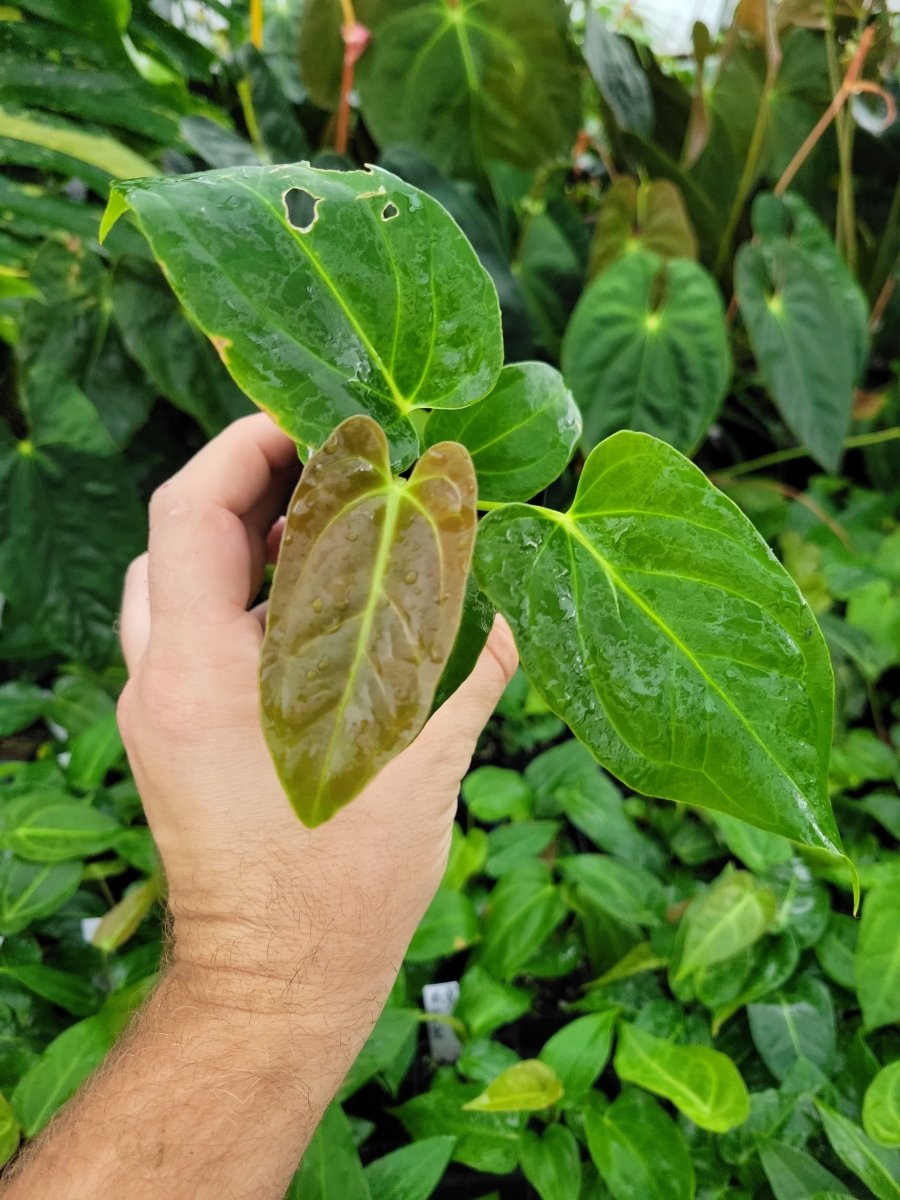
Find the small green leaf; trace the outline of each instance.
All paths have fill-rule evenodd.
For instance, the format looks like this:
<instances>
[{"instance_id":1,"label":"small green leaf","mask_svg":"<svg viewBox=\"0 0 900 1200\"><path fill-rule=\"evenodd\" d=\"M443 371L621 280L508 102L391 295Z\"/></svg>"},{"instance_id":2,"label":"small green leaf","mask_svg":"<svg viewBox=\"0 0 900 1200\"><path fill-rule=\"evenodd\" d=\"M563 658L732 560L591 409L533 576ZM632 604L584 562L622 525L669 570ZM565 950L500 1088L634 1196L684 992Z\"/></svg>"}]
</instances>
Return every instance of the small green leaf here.
<instances>
[{"instance_id":1,"label":"small green leaf","mask_svg":"<svg viewBox=\"0 0 900 1200\"><path fill-rule=\"evenodd\" d=\"M620 259L590 285L578 303L565 336L562 351L563 372L584 417L584 444L590 449L608 435L624 428L652 434L687 452L699 445L723 400L732 370L721 295L714 281L700 265L686 260L665 261L647 251L636 251Z\"/></svg>"},{"instance_id":2,"label":"small green leaf","mask_svg":"<svg viewBox=\"0 0 900 1200\"><path fill-rule=\"evenodd\" d=\"M288 1189L285 1200L374 1200L356 1148L353 1141L351 1127L339 1103L335 1100L328 1108L304 1154L301 1164Z\"/></svg>"},{"instance_id":3,"label":"small green leaf","mask_svg":"<svg viewBox=\"0 0 900 1200\"><path fill-rule=\"evenodd\" d=\"M115 819L82 803L71 802L64 804L55 804L40 808L0 835L0 843L19 857L31 862L47 864L59 863L72 859L81 859L102 853L114 847L122 827Z\"/></svg>"},{"instance_id":4,"label":"small green leaf","mask_svg":"<svg viewBox=\"0 0 900 1200\"><path fill-rule=\"evenodd\" d=\"M99 1003L99 994L92 984L76 975L37 963L31 964L3 964L0 968L0 976L12 979L41 997L77 1016L83 1017L95 1012Z\"/></svg>"},{"instance_id":5,"label":"small green leaf","mask_svg":"<svg viewBox=\"0 0 900 1200\"><path fill-rule=\"evenodd\" d=\"M44 1127L59 1107L68 1099L103 1060L111 1047L113 1039L107 1024L101 1016L92 1016L69 1027L49 1044L39 1061L20 1079L11 1096L11 1105L27 1137L32 1137Z\"/></svg>"},{"instance_id":6,"label":"small green leaf","mask_svg":"<svg viewBox=\"0 0 900 1200\"><path fill-rule=\"evenodd\" d=\"M548 1040L539 1053L539 1059L552 1069L564 1087L566 1104L578 1103L593 1085L609 1059L618 1011L610 1010L578 1018L568 1023Z\"/></svg>"},{"instance_id":7,"label":"small green leaf","mask_svg":"<svg viewBox=\"0 0 900 1200\"><path fill-rule=\"evenodd\" d=\"M629 176L621 176L613 182L603 194L592 241L589 269L591 276L599 275L622 256L641 249L657 254L662 259L682 258L697 260L697 241L679 187L668 179L656 179L641 183Z\"/></svg>"},{"instance_id":8,"label":"small green leaf","mask_svg":"<svg viewBox=\"0 0 900 1200\"><path fill-rule=\"evenodd\" d=\"M111 713L73 739L70 745L70 758L66 769L70 784L79 791L92 791L103 783L108 771L123 759L124 751L115 713Z\"/></svg>"},{"instance_id":9,"label":"small green leaf","mask_svg":"<svg viewBox=\"0 0 900 1200\"><path fill-rule=\"evenodd\" d=\"M483 925L480 958L485 967L504 981L510 980L525 963L538 952L546 940L566 916L566 908L558 889L553 883L549 868L541 862L534 862L523 867L497 884L491 894Z\"/></svg>"},{"instance_id":10,"label":"small green leaf","mask_svg":"<svg viewBox=\"0 0 900 1200\"><path fill-rule=\"evenodd\" d=\"M102 918L94 931L91 941L94 946L106 953L120 949L136 932L161 894L161 880L155 876L132 885L122 897Z\"/></svg>"},{"instance_id":11,"label":"small green leaf","mask_svg":"<svg viewBox=\"0 0 900 1200\"><path fill-rule=\"evenodd\" d=\"M618 921L633 925L655 925L663 918L666 902L665 892L661 883L650 873L628 862L621 862L608 856L589 854L579 855L560 859L558 864L566 881L579 886L585 897Z\"/></svg>"},{"instance_id":12,"label":"small green leaf","mask_svg":"<svg viewBox=\"0 0 900 1200\"><path fill-rule=\"evenodd\" d=\"M463 1105L464 1111L489 1112L527 1112L540 1111L551 1106L564 1096L563 1085L552 1069L545 1063L539 1060L525 1060L508 1068L492 1081L483 1093Z\"/></svg>"},{"instance_id":13,"label":"small green leaf","mask_svg":"<svg viewBox=\"0 0 900 1200\"><path fill-rule=\"evenodd\" d=\"M554 842L562 827L561 821L539 820L502 825L492 830L488 836L488 857L484 872L495 878L499 878L517 869L526 863L545 854Z\"/></svg>"},{"instance_id":14,"label":"small green leaf","mask_svg":"<svg viewBox=\"0 0 900 1200\"><path fill-rule=\"evenodd\" d=\"M370 1163L364 1170L373 1200L428 1200L437 1189L452 1155L456 1140L453 1136L440 1136L422 1139L392 1152Z\"/></svg>"},{"instance_id":15,"label":"small green leaf","mask_svg":"<svg viewBox=\"0 0 900 1200\"><path fill-rule=\"evenodd\" d=\"M737 1067L727 1056L706 1046L677 1044L649 1033L633 1025L622 1023L613 1066L620 1078L643 1087L669 1100L698 1126L719 1133L725 1132L746 1121L750 1111L749 1095Z\"/></svg>"},{"instance_id":16,"label":"small green leaf","mask_svg":"<svg viewBox=\"0 0 900 1200\"><path fill-rule=\"evenodd\" d=\"M900 891L888 882L869 891L864 901L855 960L856 986L866 1028L871 1030L900 1020L900 902Z\"/></svg>"},{"instance_id":17,"label":"small green leaf","mask_svg":"<svg viewBox=\"0 0 900 1200\"><path fill-rule=\"evenodd\" d=\"M495 766L484 766L471 771L462 782L461 795L470 813L476 820L489 824L505 820L521 821L532 815L534 800L531 788L520 773L506 768Z\"/></svg>"},{"instance_id":18,"label":"small green leaf","mask_svg":"<svg viewBox=\"0 0 900 1200\"><path fill-rule=\"evenodd\" d=\"M800 1059L807 1059L828 1076L833 1068L836 1050L836 1036L835 1017L829 989L823 982L807 974L790 993L778 993L771 1001L750 1004L748 1008L749 1025L754 1043L761 1057L775 1077L783 1083Z\"/></svg>"},{"instance_id":19,"label":"small green leaf","mask_svg":"<svg viewBox=\"0 0 900 1200\"><path fill-rule=\"evenodd\" d=\"M525 1177L536 1191L541 1200L571 1200L580 1194L582 1174L578 1142L572 1132L564 1126L556 1124L550 1126L539 1136L529 1131L524 1132L520 1152L520 1164Z\"/></svg>"},{"instance_id":20,"label":"small green leaf","mask_svg":"<svg viewBox=\"0 0 900 1200\"><path fill-rule=\"evenodd\" d=\"M585 1110L585 1133L590 1154L615 1200L693 1200L695 1193L694 1171L689 1148L681 1131L660 1105L644 1092L627 1088L602 1114L592 1107Z\"/></svg>"},{"instance_id":21,"label":"small green leaf","mask_svg":"<svg viewBox=\"0 0 900 1200\"><path fill-rule=\"evenodd\" d=\"M646 941L637 944L603 974L586 986L590 989L597 989L644 972L656 970L666 965L666 959L657 955L650 941Z\"/></svg>"},{"instance_id":22,"label":"small green leaf","mask_svg":"<svg viewBox=\"0 0 900 1200\"><path fill-rule=\"evenodd\" d=\"M474 944L479 938L477 915L471 900L463 893L442 887L436 893L413 937L406 954L407 962L429 962L442 957L448 957Z\"/></svg>"},{"instance_id":23,"label":"small green leaf","mask_svg":"<svg viewBox=\"0 0 900 1200\"><path fill-rule=\"evenodd\" d=\"M39 865L21 862L8 856L0 865L0 935L7 937L24 929L31 923L55 912L76 892L81 879L83 865L79 862L64 862L53 865Z\"/></svg>"},{"instance_id":24,"label":"small green leaf","mask_svg":"<svg viewBox=\"0 0 900 1200\"><path fill-rule=\"evenodd\" d=\"M408 482L391 476L384 433L370 418L358 417L347 420L309 461L289 505L286 530L271 592L260 669L263 727L281 782L303 823L316 827L359 794L380 769L416 737L425 721L458 627L475 530L475 479L466 450L451 443L432 447L418 462Z\"/></svg>"},{"instance_id":25,"label":"small green leaf","mask_svg":"<svg viewBox=\"0 0 900 1200\"><path fill-rule=\"evenodd\" d=\"M817 1100L816 1104L828 1139L834 1151L847 1168L854 1173L879 1200L897 1200L900 1195L900 1150L883 1147L872 1141L858 1125L837 1111Z\"/></svg>"},{"instance_id":26,"label":"small green leaf","mask_svg":"<svg viewBox=\"0 0 900 1200\"><path fill-rule=\"evenodd\" d=\"M0 686L0 737L6 737L28 727L41 717L45 709L48 693L39 686L15 679Z\"/></svg>"},{"instance_id":27,"label":"small green leaf","mask_svg":"<svg viewBox=\"0 0 900 1200\"><path fill-rule=\"evenodd\" d=\"M426 445L442 441L458 441L469 449L476 472L480 499L493 502L527 500L542 491L558 478L571 458L581 433L581 414L558 372L543 362L528 362L504 367L491 393L482 400L461 410L435 411L429 418L425 432Z\"/></svg>"},{"instance_id":28,"label":"small green leaf","mask_svg":"<svg viewBox=\"0 0 900 1200\"><path fill-rule=\"evenodd\" d=\"M832 1190L840 1192L841 1182L836 1177L803 1151L789 1144L778 1142L767 1141L760 1147L760 1160L776 1200L808 1200L813 1193Z\"/></svg>"},{"instance_id":29,"label":"small green leaf","mask_svg":"<svg viewBox=\"0 0 900 1200\"><path fill-rule=\"evenodd\" d=\"M466 1026L473 1037L490 1034L498 1028L517 1020L531 1008L532 996L527 990L496 980L482 967L476 963L467 970L461 981L459 998L454 1013Z\"/></svg>"},{"instance_id":30,"label":"small green leaf","mask_svg":"<svg viewBox=\"0 0 900 1200\"><path fill-rule=\"evenodd\" d=\"M880 1070L866 1091L863 1106L862 1120L864 1129L871 1139L883 1146L893 1148L900 1147L900 1060L896 1060Z\"/></svg>"},{"instance_id":31,"label":"small green leaf","mask_svg":"<svg viewBox=\"0 0 900 1200\"><path fill-rule=\"evenodd\" d=\"M464 1084L451 1075L439 1075L431 1089L412 1098L392 1112L416 1141L435 1136L455 1136L458 1140L453 1152L453 1159L475 1169L502 1175L514 1171L518 1161L520 1140L526 1117L525 1113L497 1113L467 1110L466 1104L480 1093L480 1084Z\"/></svg>"},{"instance_id":32,"label":"small green leaf","mask_svg":"<svg viewBox=\"0 0 900 1200\"><path fill-rule=\"evenodd\" d=\"M761 885L748 872L730 871L722 875L709 890L693 901L686 911L679 932L683 929L683 940L676 973L679 978L728 959L755 943L772 926L776 911L776 900L772 890Z\"/></svg>"}]
</instances>

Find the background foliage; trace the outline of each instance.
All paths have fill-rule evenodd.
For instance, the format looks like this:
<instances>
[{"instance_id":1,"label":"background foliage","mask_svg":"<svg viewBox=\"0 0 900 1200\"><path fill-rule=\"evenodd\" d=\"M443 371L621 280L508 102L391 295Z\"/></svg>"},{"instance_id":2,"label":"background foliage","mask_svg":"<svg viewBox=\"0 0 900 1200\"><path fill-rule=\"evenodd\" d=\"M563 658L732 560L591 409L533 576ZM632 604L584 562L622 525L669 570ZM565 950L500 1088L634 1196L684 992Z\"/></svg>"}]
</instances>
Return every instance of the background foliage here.
<instances>
[{"instance_id":1,"label":"background foliage","mask_svg":"<svg viewBox=\"0 0 900 1200\"><path fill-rule=\"evenodd\" d=\"M382 1018L315 1139L290 1191L301 1200L538 1194L543 1199L900 1197L900 894L897 671L900 661L898 298L898 125L883 120L897 87L896 29L879 3L785 1L773 9L746 0L722 38L696 27L692 60L660 62L635 28L549 0L360 0L353 15L373 34L357 65L353 113L341 112L341 4L323 0L196 6L132 1L23 0L0 9L0 320L3 423L0 427L0 638L6 682L0 684L0 936L0 1152L37 1133L99 1061L153 982L160 955L159 871L115 726L114 699L122 680L113 627L123 567L144 546L144 502L151 489L248 404L201 333L186 319L136 231L121 220L100 248L98 223L112 179L307 158L333 168L375 161L437 198L459 222L498 287L508 357L559 364L584 416L584 450L621 427L649 431L687 452L749 514L803 590L828 638L840 696L830 787L840 829L863 882L862 919L853 921L847 871L733 819L622 793L518 676L508 691L466 781L450 866ZM423 1012L423 986L460 981L451 1018ZM552 496L563 507L573 495L579 459Z\"/></svg>"}]
</instances>

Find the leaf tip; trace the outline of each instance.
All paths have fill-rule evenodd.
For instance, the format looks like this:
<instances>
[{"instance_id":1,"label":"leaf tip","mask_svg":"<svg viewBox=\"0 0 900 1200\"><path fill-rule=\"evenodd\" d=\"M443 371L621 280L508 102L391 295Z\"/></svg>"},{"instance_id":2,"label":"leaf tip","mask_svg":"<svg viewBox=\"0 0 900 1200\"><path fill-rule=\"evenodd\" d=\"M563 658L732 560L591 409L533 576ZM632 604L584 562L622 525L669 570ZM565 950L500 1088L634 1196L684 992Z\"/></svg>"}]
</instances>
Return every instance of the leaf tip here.
<instances>
[{"instance_id":1,"label":"leaf tip","mask_svg":"<svg viewBox=\"0 0 900 1200\"><path fill-rule=\"evenodd\" d=\"M101 245L105 240L108 234L121 216L128 209L128 201L124 194L114 185L111 191L107 205L101 220L98 237Z\"/></svg>"}]
</instances>

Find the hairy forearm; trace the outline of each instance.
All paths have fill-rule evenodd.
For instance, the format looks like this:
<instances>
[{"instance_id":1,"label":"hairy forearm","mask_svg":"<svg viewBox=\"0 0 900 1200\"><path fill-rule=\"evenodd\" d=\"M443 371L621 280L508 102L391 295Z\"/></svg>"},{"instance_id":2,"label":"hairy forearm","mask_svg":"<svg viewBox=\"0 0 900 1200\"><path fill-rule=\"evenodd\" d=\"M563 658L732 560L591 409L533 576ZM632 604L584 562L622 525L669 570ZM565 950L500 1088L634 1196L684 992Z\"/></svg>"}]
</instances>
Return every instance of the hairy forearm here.
<instances>
[{"instance_id":1,"label":"hairy forearm","mask_svg":"<svg viewBox=\"0 0 900 1200\"><path fill-rule=\"evenodd\" d=\"M175 961L149 1002L108 1060L8 1174L0 1190L3 1200L158 1200L280 1200L320 1118L376 1020L394 973L389 967L370 980L365 994L342 995L309 986L301 969L291 979Z\"/></svg>"}]
</instances>

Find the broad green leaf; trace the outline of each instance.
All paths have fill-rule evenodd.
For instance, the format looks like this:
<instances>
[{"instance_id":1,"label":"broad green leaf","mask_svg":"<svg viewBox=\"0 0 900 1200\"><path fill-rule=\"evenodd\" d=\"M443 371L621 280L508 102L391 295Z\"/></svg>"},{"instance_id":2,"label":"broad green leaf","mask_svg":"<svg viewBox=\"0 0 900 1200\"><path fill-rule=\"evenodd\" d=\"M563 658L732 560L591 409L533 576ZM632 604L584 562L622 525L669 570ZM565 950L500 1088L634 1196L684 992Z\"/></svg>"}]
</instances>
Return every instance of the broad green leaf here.
<instances>
[{"instance_id":1,"label":"broad green leaf","mask_svg":"<svg viewBox=\"0 0 900 1200\"><path fill-rule=\"evenodd\" d=\"M213 342L238 385L301 444L319 447L342 420L358 413L373 416L387 432L396 466L407 467L417 454L418 440L408 414L419 408L456 408L472 403L491 390L501 367L502 347L497 297L492 283L456 224L433 199L379 168L352 172L318 170L300 164L274 167L241 167L164 180L138 180L115 186L102 233L129 207L187 312ZM252 230L252 245L235 259L235 236L243 238Z\"/></svg>"},{"instance_id":2,"label":"broad green leaf","mask_svg":"<svg viewBox=\"0 0 900 1200\"><path fill-rule=\"evenodd\" d=\"M124 750L115 714L108 715L73 739L70 745L70 757L67 767L67 775L71 785L81 791L93 791L103 783L108 771L123 759Z\"/></svg>"},{"instance_id":3,"label":"broad green leaf","mask_svg":"<svg viewBox=\"0 0 900 1200\"><path fill-rule=\"evenodd\" d=\"M722 811L805 844L841 853L826 788L834 687L827 647L799 591L744 515L678 452L645 435L623 432L608 439L590 455L568 514L519 504L502 507L482 520L474 559L479 584L511 623L526 672L540 695L608 769L637 791Z\"/></svg>"},{"instance_id":4,"label":"broad green leaf","mask_svg":"<svg viewBox=\"0 0 900 1200\"><path fill-rule=\"evenodd\" d=\"M896 1060L880 1070L866 1091L863 1104L862 1121L865 1131L872 1140L886 1147L900 1147L900 1060Z\"/></svg>"},{"instance_id":5,"label":"broad green leaf","mask_svg":"<svg viewBox=\"0 0 900 1200\"><path fill-rule=\"evenodd\" d=\"M676 975L682 977L725 960L754 944L772 925L776 910L776 901L773 892L760 884L748 872L730 871L722 875L709 890L691 903L682 920L683 937Z\"/></svg>"},{"instance_id":6,"label":"broad green leaf","mask_svg":"<svg viewBox=\"0 0 900 1200\"><path fill-rule=\"evenodd\" d=\"M522 821L532 815L534 799L531 789L523 776L518 772L498 766L483 766L471 771L462 782L461 795L470 813L476 820L489 824L505 820Z\"/></svg>"},{"instance_id":7,"label":"broad green leaf","mask_svg":"<svg viewBox=\"0 0 900 1200\"><path fill-rule=\"evenodd\" d=\"M790 842L782 837L754 827L746 822L722 813L711 812L709 816L732 855L753 872L763 873L774 865L790 861L793 852Z\"/></svg>"},{"instance_id":8,"label":"broad green leaf","mask_svg":"<svg viewBox=\"0 0 900 1200\"><path fill-rule=\"evenodd\" d=\"M62 971L39 963L20 963L0 965L0 980L4 977L14 980L43 998L77 1016L84 1017L94 1012L98 1007L99 995L96 988L88 981L66 971Z\"/></svg>"},{"instance_id":9,"label":"broad green leaf","mask_svg":"<svg viewBox=\"0 0 900 1200\"><path fill-rule=\"evenodd\" d=\"M621 862L608 856L589 854L581 854L558 860L565 881L579 886L590 900L614 918L626 924L639 925L654 925L663 918L666 900L664 889L657 879L648 872L628 862Z\"/></svg>"},{"instance_id":10,"label":"broad green leaf","mask_svg":"<svg viewBox=\"0 0 900 1200\"><path fill-rule=\"evenodd\" d=\"M760 941L736 958L700 971L694 981L698 999L713 1010L712 1033L716 1036L725 1022L743 1007L755 1001L763 999L782 986L792 977L800 961L800 948L795 938L789 935L776 938L770 937Z\"/></svg>"},{"instance_id":11,"label":"broad green leaf","mask_svg":"<svg viewBox=\"0 0 900 1200\"><path fill-rule=\"evenodd\" d=\"M750 1004L748 1008L750 1031L759 1054L774 1076L781 1082L787 1078L799 1059L807 1059L828 1076L834 1066L836 1047L835 1017L829 990L821 981L806 974L791 992L777 994L771 1001Z\"/></svg>"},{"instance_id":12,"label":"broad green leaf","mask_svg":"<svg viewBox=\"0 0 900 1200\"><path fill-rule=\"evenodd\" d=\"M540 1111L553 1105L564 1096L563 1085L550 1066L540 1060L534 1059L517 1063L504 1071L492 1081L484 1092L463 1105L464 1111L489 1112L529 1112Z\"/></svg>"},{"instance_id":13,"label":"broad green leaf","mask_svg":"<svg viewBox=\"0 0 900 1200\"><path fill-rule=\"evenodd\" d=\"M114 847L122 827L115 819L82 803L71 802L42 807L1 834L0 843L19 857L30 862L49 864L59 863L72 859L81 859L103 853Z\"/></svg>"},{"instance_id":14,"label":"broad green leaf","mask_svg":"<svg viewBox=\"0 0 900 1200\"><path fill-rule=\"evenodd\" d=\"M577 1103L592 1086L609 1059L618 1010L611 1009L604 1012L589 1015L572 1020L550 1038L539 1052L539 1059L551 1068L564 1088L566 1104Z\"/></svg>"},{"instance_id":15,"label":"broad green leaf","mask_svg":"<svg viewBox=\"0 0 900 1200\"><path fill-rule=\"evenodd\" d=\"M867 894L863 906L856 953L856 988L867 1029L874 1029L900 1020L900 902L900 891L889 883L884 883Z\"/></svg>"},{"instance_id":16,"label":"broad green leaf","mask_svg":"<svg viewBox=\"0 0 900 1200\"><path fill-rule=\"evenodd\" d=\"M900 1150L879 1146L855 1123L837 1111L817 1100L816 1104L828 1139L834 1151L847 1168L854 1173L879 1200L896 1200L900 1195Z\"/></svg>"},{"instance_id":17,"label":"broad green leaf","mask_svg":"<svg viewBox=\"0 0 900 1200\"><path fill-rule=\"evenodd\" d=\"M561 821L539 820L502 825L492 830L488 836L488 857L484 873L497 879L517 870L523 865L545 854L554 842L563 827Z\"/></svg>"},{"instance_id":18,"label":"broad green leaf","mask_svg":"<svg viewBox=\"0 0 900 1200\"><path fill-rule=\"evenodd\" d=\"M447 888L439 888L415 933L406 954L407 960L413 962L429 962L442 957L449 957L475 943L479 937L477 916L471 900L463 893Z\"/></svg>"},{"instance_id":19,"label":"broad green leaf","mask_svg":"<svg viewBox=\"0 0 900 1200\"><path fill-rule=\"evenodd\" d=\"M458 628L475 529L475 479L466 450L451 443L433 447L419 460L408 482L392 477L384 432L367 417L345 421L308 463L289 505L286 530L271 592L260 669L263 727L281 782L302 821L313 828L359 794L385 764L412 741L424 723Z\"/></svg>"},{"instance_id":20,"label":"broad green leaf","mask_svg":"<svg viewBox=\"0 0 900 1200\"><path fill-rule=\"evenodd\" d=\"M504 981L510 980L526 962L538 952L546 940L565 918L566 908L558 889L554 884L548 867L540 862L535 862L508 876L497 885L491 894L483 923L480 960L487 969Z\"/></svg>"},{"instance_id":21,"label":"broad green leaf","mask_svg":"<svg viewBox=\"0 0 900 1200\"><path fill-rule=\"evenodd\" d=\"M711 276L699 265L684 259L666 261L647 251L637 250L619 259L587 288L577 306L564 338L561 367L584 418L583 443L590 449L608 435L624 428L652 434L687 452L700 443L722 403L731 374L731 360L720 292Z\"/></svg>"},{"instance_id":22,"label":"broad green leaf","mask_svg":"<svg viewBox=\"0 0 900 1200\"><path fill-rule=\"evenodd\" d=\"M767 1141L760 1148L760 1160L776 1200L807 1200L816 1192L833 1190L843 1194L840 1181L808 1154L789 1144L782 1142Z\"/></svg>"},{"instance_id":23,"label":"broad green leaf","mask_svg":"<svg viewBox=\"0 0 900 1200\"><path fill-rule=\"evenodd\" d=\"M288 1189L285 1200L374 1200L352 1137L351 1127L338 1102L334 1101L328 1108L304 1154L301 1164Z\"/></svg>"},{"instance_id":24,"label":"broad green leaf","mask_svg":"<svg viewBox=\"0 0 900 1200\"><path fill-rule=\"evenodd\" d=\"M580 1195L582 1174L578 1142L572 1132L563 1125L555 1124L546 1128L541 1137L527 1130L523 1135L520 1151L520 1165L526 1178L535 1190L541 1200L571 1200Z\"/></svg>"},{"instance_id":25,"label":"broad green leaf","mask_svg":"<svg viewBox=\"0 0 900 1200\"><path fill-rule=\"evenodd\" d=\"M457 1138L452 1158L475 1169L503 1175L514 1171L518 1161L520 1140L527 1115L523 1113L492 1113L467 1110L466 1103L480 1094L481 1084L464 1084L451 1076L441 1075L429 1091L416 1096L392 1112L416 1141L435 1136L453 1136Z\"/></svg>"},{"instance_id":26,"label":"broad green leaf","mask_svg":"<svg viewBox=\"0 0 900 1200\"><path fill-rule=\"evenodd\" d=\"M101 919L95 930L91 939L92 944L102 951L108 953L120 949L136 932L161 894L161 881L157 875L130 886L122 897Z\"/></svg>"},{"instance_id":27,"label":"broad green leaf","mask_svg":"<svg viewBox=\"0 0 900 1200\"><path fill-rule=\"evenodd\" d=\"M453 1136L437 1136L423 1139L394 1151L370 1163L364 1170L373 1200L426 1200L434 1194L440 1183L452 1155L456 1140Z\"/></svg>"},{"instance_id":28,"label":"broad green leaf","mask_svg":"<svg viewBox=\"0 0 900 1200\"><path fill-rule=\"evenodd\" d=\"M691 1120L702 1128L721 1133L743 1123L750 1113L748 1092L737 1067L725 1054L702 1045L679 1045L624 1022L620 1027L614 1063L615 1069L621 1079L636 1084L668 1099Z\"/></svg>"},{"instance_id":29,"label":"broad green leaf","mask_svg":"<svg viewBox=\"0 0 900 1200\"><path fill-rule=\"evenodd\" d=\"M581 433L581 414L558 372L545 363L528 362L504 367L491 393L479 402L464 409L437 411L431 414L425 429L426 444L449 440L461 442L470 451L477 476L480 499L488 501L525 501L542 491L557 479L571 458Z\"/></svg>"},{"instance_id":30,"label":"broad green leaf","mask_svg":"<svg viewBox=\"0 0 900 1200\"><path fill-rule=\"evenodd\" d=\"M470 573L467 580L461 620L452 651L448 659L434 698L434 708L439 707L459 688L472 672L485 645L496 616L495 610L478 586L474 576Z\"/></svg>"},{"instance_id":31,"label":"broad green leaf","mask_svg":"<svg viewBox=\"0 0 900 1200\"><path fill-rule=\"evenodd\" d=\"M414 1047L420 1016L417 1010L392 1005L388 1005L381 1014L363 1048L357 1057L342 1085L339 1096L343 1101L375 1077L384 1075L412 1041Z\"/></svg>"},{"instance_id":32,"label":"broad green leaf","mask_svg":"<svg viewBox=\"0 0 900 1200\"><path fill-rule=\"evenodd\" d=\"M689 1148L680 1129L655 1100L637 1089L627 1089L601 1114L591 1107L585 1111L585 1133L590 1154L615 1200L692 1200L695 1195L694 1171Z\"/></svg>"},{"instance_id":33,"label":"broad green leaf","mask_svg":"<svg viewBox=\"0 0 900 1200\"><path fill-rule=\"evenodd\" d=\"M563 0L493 0L489 7L470 0L451 5L443 0L408 0L400 6L392 0L364 0L356 9L358 18L373 31L372 43L356 67L362 116L379 146L409 145L422 149L439 168L455 176L477 174L485 164L496 161L515 163L531 170L569 150L578 130L579 90L573 84L577 69Z\"/></svg>"},{"instance_id":34,"label":"broad green leaf","mask_svg":"<svg viewBox=\"0 0 900 1200\"><path fill-rule=\"evenodd\" d=\"M594 276L601 273L621 257L639 249L650 251L664 259L681 258L697 260L697 241L679 189L673 182L663 179L640 182L629 176L621 176L612 183L603 195L591 245L590 274Z\"/></svg>"},{"instance_id":35,"label":"broad green leaf","mask_svg":"<svg viewBox=\"0 0 900 1200\"><path fill-rule=\"evenodd\" d=\"M859 930L859 922L853 918L843 914L832 912L825 932L815 947L815 954L822 969L832 980L852 992L856 987L855 959Z\"/></svg>"},{"instance_id":36,"label":"broad green leaf","mask_svg":"<svg viewBox=\"0 0 900 1200\"><path fill-rule=\"evenodd\" d=\"M763 379L787 424L816 461L833 473L838 467L851 414L856 367L854 350L843 307L832 294L827 278L807 251L784 238L741 246L735 261L735 284L741 310Z\"/></svg>"},{"instance_id":37,"label":"broad green leaf","mask_svg":"<svg viewBox=\"0 0 900 1200\"><path fill-rule=\"evenodd\" d=\"M107 1024L101 1016L92 1016L71 1026L52 1041L34 1067L18 1082L11 1096L11 1105L27 1137L32 1137L44 1127L59 1107L68 1099L103 1060L111 1047L113 1039Z\"/></svg>"},{"instance_id":38,"label":"broad green leaf","mask_svg":"<svg viewBox=\"0 0 900 1200\"><path fill-rule=\"evenodd\" d=\"M54 865L39 865L21 862L8 855L0 864L0 936L7 937L24 929L32 923L56 911L75 893L81 880L82 864L78 862L65 862Z\"/></svg>"},{"instance_id":39,"label":"broad green leaf","mask_svg":"<svg viewBox=\"0 0 900 1200\"><path fill-rule=\"evenodd\" d=\"M0 1095L0 1166L7 1162L15 1152L18 1147L20 1136L20 1128L14 1112L9 1102L4 1096Z\"/></svg>"},{"instance_id":40,"label":"broad green leaf","mask_svg":"<svg viewBox=\"0 0 900 1200\"><path fill-rule=\"evenodd\" d=\"M58 119L50 120L28 111L16 112L0 108L0 127L3 137L30 144L93 166L113 177L122 178L156 175L158 169L147 160L113 138L88 132L76 122L64 122Z\"/></svg>"},{"instance_id":41,"label":"broad green leaf","mask_svg":"<svg viewBox=\"0 0 900 1200\"><path fill-rule=\"evenodd\" d=\"M471 878L481 872L487 857L488 845L486 832L476 826L464 834L458 820L453 827L448 863L441 886L461 891Z\"/></svg>"},{"instance_id":42,"label":"broad green leaf","mask_svg":"<svg viewBox=\"0 0 900 1200\"><path fill-rule=\"evenodd\" d=\"M476 963L467 970L461 981L459 998L454 1013L466 1026L473 1037L489 1034L498 1028L517 1020L530 1010L533 996L525 989L501 982L495 979L482 967Z\"/></svg>"}]
</instances>

